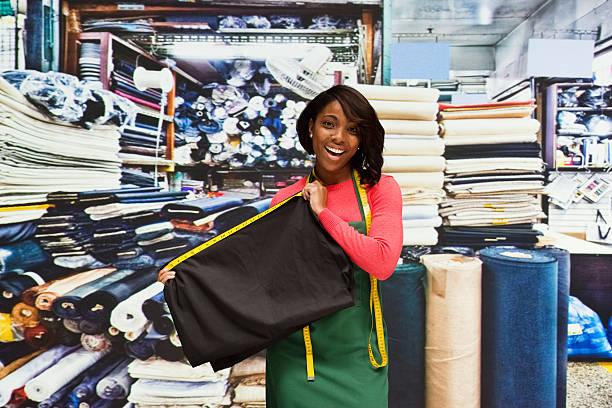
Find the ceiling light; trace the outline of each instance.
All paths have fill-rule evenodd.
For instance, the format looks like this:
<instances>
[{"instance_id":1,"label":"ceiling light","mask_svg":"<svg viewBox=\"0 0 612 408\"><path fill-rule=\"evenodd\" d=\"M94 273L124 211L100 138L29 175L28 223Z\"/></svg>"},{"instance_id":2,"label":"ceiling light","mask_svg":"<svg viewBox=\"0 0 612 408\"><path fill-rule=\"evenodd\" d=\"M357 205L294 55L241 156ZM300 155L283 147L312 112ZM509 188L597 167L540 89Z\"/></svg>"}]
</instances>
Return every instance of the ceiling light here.
<instances>
[{"instance_id":1,"label":"ceiling light","mask_svg":"<svg viewBox=\"0 0 612 408\"><path fill-rule=\"evenodd\" d=\"M485 4L484 4L479 7L478 12L478 24L481 25L491 25L493 22L493 11L489 5Z\"/></svg>"}]
</instances>

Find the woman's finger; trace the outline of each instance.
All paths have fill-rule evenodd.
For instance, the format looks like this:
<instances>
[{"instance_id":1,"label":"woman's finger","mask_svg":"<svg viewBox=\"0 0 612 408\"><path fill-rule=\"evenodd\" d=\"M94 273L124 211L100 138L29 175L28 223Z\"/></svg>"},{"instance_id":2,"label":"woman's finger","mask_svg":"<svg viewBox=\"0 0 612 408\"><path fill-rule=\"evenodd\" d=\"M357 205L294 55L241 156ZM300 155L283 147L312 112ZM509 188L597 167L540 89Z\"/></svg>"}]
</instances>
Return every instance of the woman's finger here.
<instances>
[{"instance_id":1,"label":"woman's finger","mask_svg":"<svg viewBox=\"0 0 612 408\"><path fill-rule=\"evenodd\" d=\"M170 279L173 279L175 276L175 272L167 269L163 269L159 271L158 276L158 281L164 284Z\"/></svg>"}]
</instances>

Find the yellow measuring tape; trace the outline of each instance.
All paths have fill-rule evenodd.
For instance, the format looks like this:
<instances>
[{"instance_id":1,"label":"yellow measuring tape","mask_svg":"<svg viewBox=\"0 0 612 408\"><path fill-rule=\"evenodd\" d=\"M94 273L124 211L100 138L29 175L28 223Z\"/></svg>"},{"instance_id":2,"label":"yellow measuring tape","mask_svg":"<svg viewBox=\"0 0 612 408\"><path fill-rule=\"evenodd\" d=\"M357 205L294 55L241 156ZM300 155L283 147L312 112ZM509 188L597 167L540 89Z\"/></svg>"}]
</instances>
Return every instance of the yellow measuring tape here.
<instances>
[{"instance_id":1,"label":"yellow measuring tape","mask_svg":"<svg viewBox=\"0 0 612 408\"><path fill-rule=\"evenodd\" d=\"M376 326L377 343L381 358L381 363L377 362L373 354L371 340L373 328L371 326L370 335L368 341L368 348L370 361L373 367L379 368L388 365L388 357L385 346L383 322L382 317L382 310L377 285L377 279L369 273L370 283L370 310L372 317L372 326ZM314 381L315 377L314 369L313 352L309 326L303 327L303 334L305 346L307 377L308 381ZM357 186L360 200L364 211L366 226L366 233L368 233L371 225L371 213L365 189L361 183L358 172L354 170L353 172Z\"/></svg>"}]
</instances>

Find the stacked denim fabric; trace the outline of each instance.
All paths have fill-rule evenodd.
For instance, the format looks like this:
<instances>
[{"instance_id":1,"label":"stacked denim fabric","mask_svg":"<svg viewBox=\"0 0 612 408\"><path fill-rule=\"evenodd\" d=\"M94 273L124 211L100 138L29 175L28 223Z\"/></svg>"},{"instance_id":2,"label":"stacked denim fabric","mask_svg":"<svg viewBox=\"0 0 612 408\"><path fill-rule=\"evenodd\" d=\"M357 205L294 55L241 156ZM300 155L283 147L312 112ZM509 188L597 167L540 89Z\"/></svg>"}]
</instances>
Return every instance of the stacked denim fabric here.
<instances>
[{"instance_id":1,"label":"stacked denim fabric","mask_svg":"<svg viewBox=\"0 0 612 408\"><path fill-rule=\"evenodd\" d=\"M0 199L4 205L43 202L47 193L54 191L59 186L68 191L115 188L119 187L120 165L117 155L119 148L117 127L132 119L134 113L133 107L129 102L116 97L107 91L94 89L70 75L53 72L45 73L34 71L4 71L0 79L0 126L3 142L0 146L0 155L4 159L0 166Z\"/></svg>"},{"instance_id":2,"label":"stacked denim fabric","mask_svg":"<svg viewBox=\"0 0 612 408\"><path fill-rule=\"evenodd\" d=\"M441 220L438 216L438 204L444 196L442 187L445 162L443 157L444 145L438 135L438 125L436 121L438 90L433 89L377 86L369 85L352 85L367 97L374 108L385 130L385 140L383 173L392 175L401 186L403 202L404 245L436 245L438 238L435 228L441 225Z\"/></svg>"},{"instance_id":3,"label":"stacked denim fabric","mask_svg":"<svg viewBox=\"0 0 612 408\"><path fill-rule=\"evenodd\" d=\"M441 105L440 117L441 131L446 146L445 153L446 163L445 188L449 196L441 205L440 213L444 218L444 225L442 242L447 245L481 246L486 245L534 245L537 241L537 234L531 226L544 216L537 195L543 192L544 180L540 147L536 141L536 134L539 128L539 122L528 117L535 108L534 101L493 103L480 105Z\"/></svg>"}]
</instances>

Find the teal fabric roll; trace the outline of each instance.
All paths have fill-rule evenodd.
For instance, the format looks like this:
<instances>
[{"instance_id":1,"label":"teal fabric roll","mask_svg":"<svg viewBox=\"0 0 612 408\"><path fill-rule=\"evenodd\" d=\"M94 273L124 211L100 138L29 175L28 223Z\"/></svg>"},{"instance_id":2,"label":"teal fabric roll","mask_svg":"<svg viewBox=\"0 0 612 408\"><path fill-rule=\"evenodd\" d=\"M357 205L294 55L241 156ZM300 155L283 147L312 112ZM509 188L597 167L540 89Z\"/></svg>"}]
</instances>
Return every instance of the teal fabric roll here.
<instances>
[{"instance_id":1,"label":"teal fabric roll","mask_svg":"<svg viewBox=\"0 0 612 408\"><path fill-rule=\"evenodd\" d=\"M384 316L387 326L389 365L389 408L424 408L425 332L425 286L426 282L425 268L422 264L413 262L398 265L391 277L386 280L380 282L382 294Z\"/></svg>"}]
</instances>

